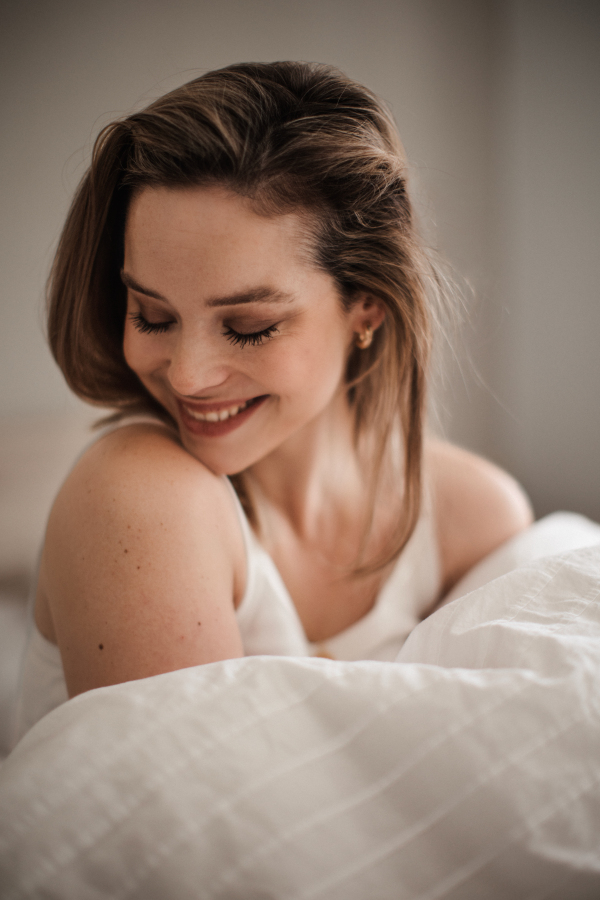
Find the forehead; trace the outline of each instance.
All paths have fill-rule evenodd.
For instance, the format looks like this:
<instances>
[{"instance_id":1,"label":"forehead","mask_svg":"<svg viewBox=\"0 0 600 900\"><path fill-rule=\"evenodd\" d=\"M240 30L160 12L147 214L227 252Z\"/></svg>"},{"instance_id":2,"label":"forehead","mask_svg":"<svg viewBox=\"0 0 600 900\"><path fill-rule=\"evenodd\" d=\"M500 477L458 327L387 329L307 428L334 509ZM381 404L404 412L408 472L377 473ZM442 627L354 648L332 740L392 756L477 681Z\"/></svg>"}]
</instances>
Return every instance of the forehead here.
<instances>
[{"instance_id":1,"label":"forehead","mask_svg":"<svg viewBox=\"0 0 600 900\"><path fill-rule=\"evenodd\" d=\"M125 236L125 255L127 267L161 270L170 274L183 268L207 275L214 270L225 269L233 276L237 272L252 272L259 276L275 275L286 269L310 265L313 257L309 214L298 211L275 216L261 215L255 211L250 200L219 187L206 187L175 189L161 187L144 189L132 199L127 217Z\"/></svg>"}]
</instances>

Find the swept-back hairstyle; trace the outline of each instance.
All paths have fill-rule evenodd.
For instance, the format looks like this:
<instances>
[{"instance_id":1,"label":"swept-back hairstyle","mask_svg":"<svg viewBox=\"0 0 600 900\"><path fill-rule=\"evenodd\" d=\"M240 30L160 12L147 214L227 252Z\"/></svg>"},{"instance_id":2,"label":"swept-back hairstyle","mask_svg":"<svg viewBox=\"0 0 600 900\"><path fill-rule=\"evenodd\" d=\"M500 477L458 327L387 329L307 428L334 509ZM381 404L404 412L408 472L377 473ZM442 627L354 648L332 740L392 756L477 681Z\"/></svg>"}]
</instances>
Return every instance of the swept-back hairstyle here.
<instances>
[{"instance_id":1,"label":"swept-back hairstyle","mask_svg":"<svg viewBox=\"0 0 600 900\"><path fill-rule=\"evenodd\" d=\"M351 352L346 375L357 445L370 446L371 517L377 491L377 478L394 432L400 431L403 443L403 509L394 538L384 555L359 569L362 573L386 564L400 552L414 529L420 509L422 441L427 367L430 347L430 299L440 287L436 272L417 238L406 188L405 158L393 121L383 104L369 91L330 66L293 62L239 64L208 73L158 99L142 111L109 125L98 135L90 167L78 188L61 237L49 283L49 338L53 354L73 391L90 402L116 408L121 416L144 410L170 418L125 363L122 346L126 298L121 276L126 210L133 194L148 186L184 187L221 185L250 200L259 214L271 216L295 210L307 213L312 233L314 263L330 274L338 286L341 302L348 308L359 291L366 291L384 303L386 316L369 349ZM240 475L235 484L251 515L251 504Z\"/></svg>"}]
</instances>

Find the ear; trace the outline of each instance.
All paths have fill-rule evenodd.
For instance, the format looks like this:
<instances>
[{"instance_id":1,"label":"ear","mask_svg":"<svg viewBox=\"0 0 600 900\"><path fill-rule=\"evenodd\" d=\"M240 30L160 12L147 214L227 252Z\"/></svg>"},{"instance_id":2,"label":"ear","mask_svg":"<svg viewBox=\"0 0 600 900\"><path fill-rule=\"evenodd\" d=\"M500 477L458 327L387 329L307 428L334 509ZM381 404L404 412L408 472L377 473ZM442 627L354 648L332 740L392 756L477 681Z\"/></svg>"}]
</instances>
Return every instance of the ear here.
<instances>
[{"instance_id":1,"label":"ear","mask_svg":"<svg viewBox=\"0 0 600 900\"><path fill-rule=\"evenodd\" d=\"M357 297L351 309L352 326L354 333L363 333L366 327L370 327L372 331L376 331L384 322L386 314L384 302L370 293L360 292Z\"/></svg>"}]
</instances>

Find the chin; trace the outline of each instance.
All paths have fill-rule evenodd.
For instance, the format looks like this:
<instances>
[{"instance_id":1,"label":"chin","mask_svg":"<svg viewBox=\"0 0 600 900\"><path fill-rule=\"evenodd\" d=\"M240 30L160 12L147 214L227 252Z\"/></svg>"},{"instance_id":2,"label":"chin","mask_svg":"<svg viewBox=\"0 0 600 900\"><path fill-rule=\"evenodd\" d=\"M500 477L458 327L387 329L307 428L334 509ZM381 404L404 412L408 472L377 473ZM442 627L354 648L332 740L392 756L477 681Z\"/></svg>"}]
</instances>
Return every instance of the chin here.
<instances>
[{"instance_id":1,"label":"chin","mask_svg":"<svg viewBox=\"0 0 600 900\"><path fill-rule=\"evenodd\" d=\"M247 452L240 453L233 451L228 452L221 450L217 452L216 450L209 451L204 447L199 447L196 442L182 435L182 442L185 449L206 468L216 476L232 476L241 473L257 460L250 458Z\"/></svg>"}]
</instances>

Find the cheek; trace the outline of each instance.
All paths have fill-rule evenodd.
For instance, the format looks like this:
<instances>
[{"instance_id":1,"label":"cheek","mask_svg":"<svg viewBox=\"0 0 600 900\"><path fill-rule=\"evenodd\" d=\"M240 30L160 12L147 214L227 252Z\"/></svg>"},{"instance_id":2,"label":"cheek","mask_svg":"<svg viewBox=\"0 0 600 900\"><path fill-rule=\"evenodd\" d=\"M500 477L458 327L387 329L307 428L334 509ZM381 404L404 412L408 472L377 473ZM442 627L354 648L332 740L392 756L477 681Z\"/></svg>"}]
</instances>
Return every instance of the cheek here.
<instances>
[{"instance_id":1,"label":"cheek","mask_svg":"<svg viewBox=\"0 0 600 900\"><path fill-rule=\"evenodd\" d=\"M125 325L123 340L123 352L125 360L129 367L136 371L136 355L135 340L131 333L130 325Z\"/></svg>"},{"instance_id":2,"label":"cheek","mask_svg":"<svg viewBox=\"0 0 600 900\"><path fill-rule=\"evenodd\" d=\"M278 348L277 358L273 355L268 368L273 392L287 397L307 406L314 406L330 399L343 379L346 365L346 356L345 335L335 334L330 331L327 338L320 332L313 335L311 340L303 341L296 346L291 342Z\"/></svg>"},{"instance_id":3,"label":"cheek","mask_svg":"<svg viewBox=\"0 0 600 900\"><path fill-rule=\"evenodd\" d=\"M126 363L138 376L144 375L143 354L139 345L139 341L137 341L135 336L130 334L126 328L123 341L123 352Z\"/></svg>"},{"instance_id":4,"label":"cheek","mask_svg":"<svg viewBox=\"0 0 600 900\"><path fill-rule=\"evenodd\" d=\"M155 367L158 359L156 349L152 347L152 342L148 340L146 336L139 333L133 326L126 324L124 332L123 343L123 351L126 363L137 375L142 376L151 373Z\"/></svg>"}]
</instances>

